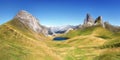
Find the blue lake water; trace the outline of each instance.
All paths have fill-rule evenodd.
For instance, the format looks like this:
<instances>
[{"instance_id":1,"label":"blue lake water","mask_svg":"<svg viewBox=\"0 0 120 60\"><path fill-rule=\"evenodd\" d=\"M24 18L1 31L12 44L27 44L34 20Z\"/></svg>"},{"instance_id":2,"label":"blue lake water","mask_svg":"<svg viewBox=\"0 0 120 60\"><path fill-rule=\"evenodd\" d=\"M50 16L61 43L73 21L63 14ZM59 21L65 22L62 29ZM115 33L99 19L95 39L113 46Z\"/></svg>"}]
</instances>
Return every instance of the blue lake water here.
<instances>
[{"instance_id":1,"label":"blue lake water","mask_svg":"<svg viewBox=\"0 0 120 60\"><path fill-rule=\"evenodd\" d=\"M52 39L55 41L61 41L69 39L70 38L64 37L56 37Z\"/></svg>"}]
</instances>

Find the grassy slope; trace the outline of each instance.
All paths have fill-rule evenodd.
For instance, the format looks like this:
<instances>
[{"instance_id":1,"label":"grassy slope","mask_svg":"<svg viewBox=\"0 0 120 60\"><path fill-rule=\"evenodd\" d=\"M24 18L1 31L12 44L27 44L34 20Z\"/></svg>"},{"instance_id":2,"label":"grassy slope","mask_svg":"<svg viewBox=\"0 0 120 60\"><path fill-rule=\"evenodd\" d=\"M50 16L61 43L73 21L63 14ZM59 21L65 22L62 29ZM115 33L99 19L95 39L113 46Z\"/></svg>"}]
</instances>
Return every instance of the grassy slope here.
<instances>
[{"instance_id":1,"label":"grassy slope","mask_svg":"<svg viewBox=\"0 0 120 60\"><path fill-rule=\"evenodd\" d=\"M37 37L42 39L40 40L47 39L43 37L45 36L42 36L42 33L40 36L40 34L38 35L33 32L27 29L29 28L22 26L23 25L15 20L12 21L11 21L5 24L0 26L0 60L56 60L56 59L60 60L60 57L53 52L45 43L35 38Z\"/></svg>"},{"instance_id":2,"label":"grassy slope","mask_svg":"<svg viewBox=\"0 0 120 60\"><path fill-rule=\"evenodd\" d=\"M20 32L20 33L25 35L34 39L39 39L39 37L41 41L42 40L44 40L45 36L42 34L37 34L34 32L30 30L32 29L28 28L29 27L25 25L20 22L19 20L15 19L13 20L12 20L6 23L5 25L6 25ZM42 38L43 38L44 39L42 39Z\"/></svg>"},{"instance_id":3,"label":"grassy slope","mask_svg":"<svg viewBox=\"0 0 120 60\"><path fill-rule=\"evenodd\" d=\"M120 32L115 33L113 32L107 32L103 31L99 33L99 36L96 36L107 40L102 46L101 48L104 50L100 55L95 58L95 60L119 60L120 58L120 39L119 35L120 37ZM99 29L98 28L98 30L99 30Z\"/></svg>"},{"instance_id":4,"label":"grassy slope","mask_svg":"<svg viewBox=\"0 0 120 60\"><path fill-rule=\"evenodd\" d=\"M29 29L28 27L20 23L19 24L17 20L13 20L1 26L0 27L0 59L5 60L109 60L107 59L115 60L119 60L120 58L120 47L119 49L120 41L119 39L120 33L114 33L108 30L98 26L94 27L89 27L84 29L74 30L62 36L67 37L71 38L65 41L51 41L46 38L46 37L41 34L37 34ZM39 41L40 40L42 41Z\"/></svg>"},{"instance_id":5,"label":"grassy slope","mask_svg":"<svg viewBox=\"0 0 120 60\"><path fill-rule=\"evenodd\" d=\"M79 28L79 30L75 30L71 31L68 33L62 36L65 37L69 37L70 39L65 41L59 42L54 41L51 43L52 42L47 42L47 45L48 43L50 47L57 53L58 53L58 55L62 56L64 60L109 60L107 59L115 60L119 60L120 56L119 53L120 55L119 51L120 53L119 48L120 50L119 45L120 47L119 40L120 39L119 36L120 36L119 33L114 33L106 29L99 26L95 26L97 27L89 27L85 29L80 30ZM111 46L112 46L112 48L108 47ZM101 48L102 45L102 50Z\"/></svg>"},{"instance_id":6,"label":"grassy slope","mask_svg":"<svg viewBox=\"0 0 120 60\"><path fill-rule=\"evenodd\" d=\"M108 39L110 40L106 42L102 45L104 46L100 46L102 47L100 48L104 50L99 56L95 57L95 60L119 60L120 58L120 36L119 38L120 34L120 33L116 33L112 35L112 39Z\"/></svg>"}]
</instances>

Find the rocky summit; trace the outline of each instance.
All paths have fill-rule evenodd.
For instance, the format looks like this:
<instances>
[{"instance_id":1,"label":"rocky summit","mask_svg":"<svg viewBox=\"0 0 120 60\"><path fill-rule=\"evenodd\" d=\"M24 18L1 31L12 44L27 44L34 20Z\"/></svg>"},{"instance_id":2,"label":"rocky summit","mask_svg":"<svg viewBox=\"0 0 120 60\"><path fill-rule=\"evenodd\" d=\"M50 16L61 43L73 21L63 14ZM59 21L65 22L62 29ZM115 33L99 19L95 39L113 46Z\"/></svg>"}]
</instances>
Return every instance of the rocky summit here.
<instances>
[{"instance_id":1,"label":"rocky summit","mask_svg":"<svg viewBox=\"0 0 120 60\"><path fill-rule=\"evenodd\" d=\"M87 14L85 18L84 22L82 26L79 27L81 28L94 26L99 25L101 25L104 29L105 25L102 19L102 16L97 16L99 17L94 20L91 16L90 14Z\"/></svg>"},{"instance_id":2,"label":"rocky summit","mask_svg":"<svg viewBox=\"0 0 120 60\"><path fill-rule=\"evenodd\" d=\"M96 19L94 23L96 25L102 25L100 26L105 27L103 21L102 20L102 16L100 16L97 18Z\"/></svg>"},{"instance_id":3,"label":"rocky summit","mask_svg":"<svg viewBox=\"0 0 120 60\"><path fill-rule=\"evenodd\" d=\"M34 31L38 33L48 34L47 33L47 29L43 26L39 24L39 20L36 18L31 14L24 10L20 10L22 11L19 11L15 17L13 18L19 20L21 22L25 25L27 26Z\"/></svg>"},{"instance_id":4,"label":"rocky summit","mask_svg":"<svg viewBox=\"0 0 120 60\"><path fill-rule=\"evenodd\" d=\"M85 20L84 21L84 25L87 26L92 26L94 24L94 20L89 13L88 15L87 13Z\"/></svg>"}]
</instances>

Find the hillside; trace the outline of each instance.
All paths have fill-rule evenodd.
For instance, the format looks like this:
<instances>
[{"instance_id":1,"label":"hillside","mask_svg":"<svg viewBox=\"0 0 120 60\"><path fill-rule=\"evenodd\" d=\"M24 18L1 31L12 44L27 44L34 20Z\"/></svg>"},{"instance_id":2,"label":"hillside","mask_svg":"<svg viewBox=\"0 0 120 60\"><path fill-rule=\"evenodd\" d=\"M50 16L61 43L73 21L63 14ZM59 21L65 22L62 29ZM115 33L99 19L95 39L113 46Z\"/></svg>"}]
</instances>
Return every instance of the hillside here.
<instances>
[{"instance_id":1,"label":"hillside","mask_svg":"<svg viewBox=\"0 0 120 60\"><path fill-rule=\"evenodd\" d=\"M30 30L22 24L18 22L16 21L18 20L11 20L11 21L7 23L0 26L0 59L3 60L41 60L39 59L44 60L53 60L60 59L59 56L56 55L44 42L40 41L38 41L41 40L46 39L48 38L46 38L41 34L38 35L34 32ZM37 37L38 38L40 39L38 40ZM47 59L46 57L47 55Z\"/></svg>"},{"instance_id":2,"label":"hillside","mask_svg":"<svg viewBox=\"0 0 120 60\"><path fill-rule=\"evenodd\" d=\"M71 38L66 41L61 43L63 43L65 44L61 47L67 48L63 46L65 45L66 46L70 46L73 48L70 51L71 52L68 52L69 50L71 48L68 48L68 50L63 50L66 51L69 53L67 54L71 56L69 57L73 57L70 59L80 60L78 59L85 60L109 60L107 59L112 60L119 60L120 58L120 40L119 42L120 36L119 38L120 34L120 33L113 32L100 26L97 26L93 27L88 27L84 29L73 30L66 34L61 37L66 37ZM82 52L82 56L81 54ZM77 58L76 56L77 54Z\"/></svg>"},{"instance_id":3,"label":"hillside","mask_svg":"<svg viewBox=\"0 0 120 60\"><path fill-rule=\"evenodd\" d=\"M64 37L69 37L70 39L63 41L52 41L51 39L47 38L42 34L37 34L33 31L28 28L30 27L25 26L16 20L12 20L0 26L0 48L0 59L5 60L57 60L55 59L64 60L99 60L107 60L108 58L112 60L119 60L119 52L120 47L119 43L120 43L119 39L120 33L116 33L112 32L107 29L104 28L100 26L88 27L83 29L73 30L72 30L66 34L62 35Z\"/></svg>"},{"instance_id":4,"label":"hillside","mask_svg":"<svg viewBox=\"0 0 120 60\"><path fill-rule=\"evenodd\" d=\"M49 36L48 33L49 33L46 27L42 25L38 22L38 19L33 16L29 13L25 11L20 11L13 19L9 21L4 24L0 25L0 60L109 60L119 60L120 58L120 34L119 27L116 27L111 25L107 23L103 23L102 18L100 15L95 21L88 13L87 15L83 25L80 25L78 28L74 29L70 29L67 33L55 35L56 36ZM66 40L55 40L53 39L57 37L63 37L68 39Z\"/></svg>"}]
</instances>

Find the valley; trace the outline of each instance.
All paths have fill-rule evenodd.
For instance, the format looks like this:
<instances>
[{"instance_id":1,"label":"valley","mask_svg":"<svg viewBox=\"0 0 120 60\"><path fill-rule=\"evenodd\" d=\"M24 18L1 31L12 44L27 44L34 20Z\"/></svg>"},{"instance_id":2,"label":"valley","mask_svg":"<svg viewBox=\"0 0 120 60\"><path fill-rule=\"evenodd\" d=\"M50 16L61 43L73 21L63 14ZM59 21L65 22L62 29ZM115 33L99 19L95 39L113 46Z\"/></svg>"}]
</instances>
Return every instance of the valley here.
<instances>
[{"instance_id":1,"label":"valley","mask_svg":"<svg viewBox=\"0 0 120 60\"><path fill-rule=\"evenodd\" d=\"M27 12L22 10L11 20L1 25L0 26L0 60L119 60L120 58L120 34L119 27L116 28L116 27L109 24L105 24L102 20L102 17L100 16L95 20L96 22L91 18L89 14L86 15L86 19L84 22L84 24L79 26L79 28L72 29L72 28L66 33L61 34L49 35L48 32L49 29L46 27L39 24L37 19L30 14ZM58 37L59 38L55 40L52 39L56 38ZM60 41L55 41L60 39ZM63 40L61 40L62 37ZM30 17L32 16L32 18Z\"/></svg>"}]
</instances>

